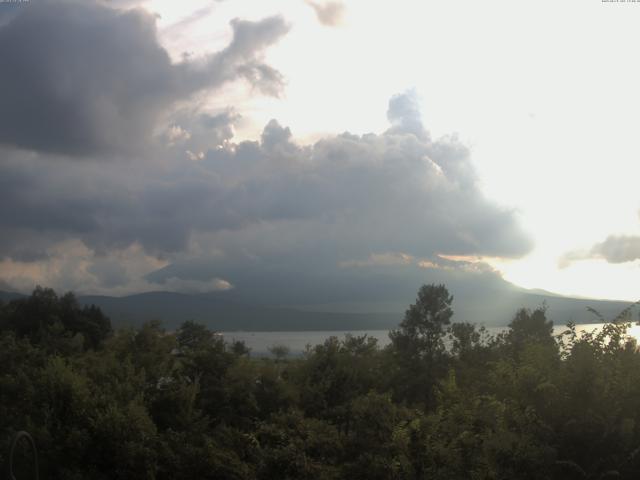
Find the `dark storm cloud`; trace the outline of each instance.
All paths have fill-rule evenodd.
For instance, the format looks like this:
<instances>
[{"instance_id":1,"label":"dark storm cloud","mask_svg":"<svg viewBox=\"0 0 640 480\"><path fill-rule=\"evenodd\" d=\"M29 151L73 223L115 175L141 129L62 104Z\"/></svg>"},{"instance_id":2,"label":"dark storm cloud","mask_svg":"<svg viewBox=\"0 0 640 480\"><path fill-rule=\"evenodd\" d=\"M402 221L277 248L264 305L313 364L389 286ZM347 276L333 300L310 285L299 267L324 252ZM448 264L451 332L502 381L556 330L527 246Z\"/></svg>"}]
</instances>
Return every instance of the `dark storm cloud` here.
<instances>
[{"instance_id":1,"label":"dark storm cloud","mask_svg":"<svg viewBox=\"0 0 640 480\"><path fill-rule=\"evenodd\" d=\"M81 166L66 166L63 159L53 163L39 158L38 164L28 160L0 163L0 175L16 179L15 187L1 190L0 223L4 238L0 245L5 247L3 256L15 256L12 252L23 251L22 256L30 255L25 249L31 246L31 242L24 242L25 230L29 230L40 248L43 237L60 238L79 238L87 245L101 252L116 248L124 248L135 242L142 243L148 251L158 255L183 249L189 233L197 224L192 211L195 205L206 209L210 190L216 191L215 184L193 177L174 184L157 172L145 180L146 173L144 169L133 166L118 165L108 172L93 163ZM31 255L41 255L39 247ZM20 234L11 241L13 231ZM215 202L215 194L210 200Z\"/></svg>"},{"instance_id":2,"label":"dark storm cloud","mask_svg":"<svg viewBox=\"0 0 640 480\"><path fill-rule=\"evenodd\" d=\"M365 268L348 268L336 269L334 265L316 265L314 269L279 264L275 261L266 264L237 258L217 259L213 258L207 259L200 258L176 262L147 276L148 281L162 289L172 279L180 278L204 281L211 280L213 271L227 279L233 279L234 290L225 293L225 298L277 305L304 305L362 303L354 308L365 312L382 311L403 311L407 304L415 299L415 289L423 283L445 283L452 291L466 299L478 297L479 292L500 291L507 285L498 273L489 269L472 271L464 269L424 269L414 263L406 265L369 266Z\"/></svg>"},{"instance_id":3,"label":"dark storm cloud","mask_svg":"<svg viewBox=\"0 0 640 480\"><path fill-rule=\"evenodd\" d=\"M0 27L8 23L16 16L20 13L20 9L25 7L25 3L2 3L0 6Z\"/></svg>"},{"instance_id":4,"label":"dark storm cloud","mask_svg":"<svg viewBox=\"0 0 640 480\"><path fill-rule=\"evenodd\" d=\"M4 71L0 78L0 143L39 151L76 155L85 155L130 149L145 145L160 120L177 101L184 100L199 91L216 88L229 81L243 77L259 91L276 96L282 87L282 76L260 60L262 51L289 30L282 17L274 17L255 22L232 20L233 37L230 44L221 51L199 59L173 63L164 49L158 43L154 17L142 10L116 10L97 3L62 0L34 2L21 10L10 22L0 28L0 60Z\"/></svg>"},{"instance_id":5,"label":"dark storm cloud","mask_svg":"<svg viewBox=\"0 0 640 480\"><path fill-rule=\"evenodd\" d=\"M98 259L89 266L87 270L89 273L95 276L101 285L108 288L115 287L126 284L130 280L123 265L112 260L114 259Z\"/></svg>"},{"instance_id":6,"label":"dark storm cloud","mask_svg":"<svg viewBox=\"0 0 640 480\"><path fill-rule=\"evenodd\" d=\"M437 254L465 255L522 256L532 247L530 241L517 224L513 212L490 203L480 191L468 151L454 136L431 141L416 115L411 98L394 97L390 105L391 130L381 134L330 136L312 145L295 145L290 129L273 120L265 127L259 142L231 143L228 137L237 118L232 112L192 117L192 125L222 133L197 161L191 161L185 152L202 146L204 135L184 136L164 153L176 156L156 163L50 161L35 154L5 151L0 173L7 187L0 190L0 229L7 233L0 244L0 257L27 258L47 252L45 240L78 239L100 255L138 243L144 252L171 260L173 266L148 278L158 283L174 279L203 281L223 277L238 289L274 275L283 286L304 271L307 278L344 279L357 275L347 265L365 264L375 254L397 253L397 257L430 258ZM99 269L106 286L126 277L118 272ZM206 279L191 266L206 266ZM35 239L33 252L28 250L28 233Z\"/></svg>"},{"instance_id":7,"label":"dark storm cloud","mask_svg":"<svg viewBox=\"0 0 640 480\"><path fill-rule=\"evenodd\" d=\"M173 114L168 128L164 135L165 145L172 148L175 154L183 157L188 149L187 157L204 157L204 152L211 148L222 147L234 137L235 125L242 121L242 117L231 108L214 114L208 113L202 113L196 109L188 108Z\"/></svg>"}]
</instances>

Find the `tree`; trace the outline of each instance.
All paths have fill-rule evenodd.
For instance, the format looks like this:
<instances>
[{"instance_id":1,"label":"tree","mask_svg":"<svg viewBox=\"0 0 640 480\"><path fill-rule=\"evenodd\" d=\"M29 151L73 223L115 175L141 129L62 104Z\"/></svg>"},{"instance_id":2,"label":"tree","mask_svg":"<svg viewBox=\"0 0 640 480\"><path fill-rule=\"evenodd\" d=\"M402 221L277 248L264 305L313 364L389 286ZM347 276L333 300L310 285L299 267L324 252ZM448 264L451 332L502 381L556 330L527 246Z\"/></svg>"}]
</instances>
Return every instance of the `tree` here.
<instances>
[{"instance_id":1,"label":"tree","mask_svg":"<svg viewBox=\"0 0 640 480\"><path fill-rule=\"evenodd\" d=\"M283 344L275 344L268 348L268 351L275 357L276 363L280 363L289 356L290 352L290 348Z\"/></svg>"},{"instance_id":2,"label":"tree","mask_svg":"<svg viewBox=\"0 0 640 480\"><path fill-rule=\"evenodd\" d=\"M392 343L391 347L398 363L400 373L396 387L396 392L410 402L423 401L428 405L432 399L432 394L431 390L436 381L446 370L446 364L444 338L453 313L451 306L453 299L444 285L422 285L419 290L415 304L410 305L399 328L391 331L389 335Z\"/></svg>"},{"instance_id":3,"label":"tree","mask_svg":"<svg viewBox=\"0 0 640 480\"><path fill-rule=\"evenodd\" d=\"M205 349L211 346L214 340L214 334L205 325L189 320L182 324L177 332L177 340L179 348L191 352Z\"/></svg>"},{"instance_id":4,"label":"tree","mask_svg":"<svg viewBox=\"0 0 640 480\"><path fill-rule=\"evenodd\" d=\"M33 343L43 344L53 351L60 351L69 350L67 343L72 344L79 343L80 347L96 349L112 334L111 320L95 305L81 307L74 294L69 292L59 298L53 289L36 287L31 296L14 300L2 308L3 313L0 317L0 330L10 330L15 332L18 337L27 338Z\"/></svg>"},{"instance_id":5,"label":"tree","mask_svg":"<svg viewBox=\"0 0 640 480\"><path fill-rule=\"evenodd\" d=\"M544 306L532 311L522 308L516 314L514 318L509 325L509 330L507 334L507 340L513 345L518 348L522 348L525 343L537 343L545 345L550 345L555 347L555 341L553 335L553 321L546 319L546 307Z\"/></svg>"},{"instance_id":6,"label":"tree","mask_svg":"<svg viewBox=\"0 0 640 480\"><path fill-rule=\"evenodd\" d=\"M425 359L431 359L444 351L443 337L446 333L445 328L450 322L453 313L451 306L453 299L444 285L435 285L424 285L419 289L416 303L411 305L405 314L404 320L400 324L400 328L390 332L390 338L395 349L402 355L416 360Z\"/></svg>"}]
</instances>

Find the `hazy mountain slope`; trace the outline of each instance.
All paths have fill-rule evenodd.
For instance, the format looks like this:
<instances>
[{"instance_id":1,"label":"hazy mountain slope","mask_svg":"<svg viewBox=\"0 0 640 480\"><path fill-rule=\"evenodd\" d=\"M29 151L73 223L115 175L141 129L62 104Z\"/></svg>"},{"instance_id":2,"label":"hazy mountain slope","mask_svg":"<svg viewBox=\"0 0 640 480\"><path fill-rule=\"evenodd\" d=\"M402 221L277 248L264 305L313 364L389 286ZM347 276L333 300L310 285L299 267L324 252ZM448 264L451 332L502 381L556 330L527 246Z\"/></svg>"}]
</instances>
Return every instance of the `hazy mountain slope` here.
<instances>
[{"instance_id":1,"label":"hazy mountain slope","mask_svg":"<svg viewBox=\"0 0 640 480\"><path fill-rule=\"evenodd\" d=\"M4 302L8 302L15 299L23 298L26 296L25 295L18 293L14 292L0 291L0 301Z\"/></svg>"},{"instance_id":2,"label":"hazy mountain slope","mask_svg":"<svg viewBox=\"0 0 640 480\"><path fill-rule=\"evenodd\" d=\"M89 296L80 297L81 303L97 305L111 317L116 324L138 324L151 319L160 319L167 328L174 328L187 320L193 320L203 323L216 330L333 330L390 328L399 322L401 315L383 314L364 314L307 312L290 309L255 306L227 301L216 296L190 295L167 292L153 292L123 297Z\"/></svg>"},{"instance_id":3,"label":"hazy mountain slope","mask_svg":"<svg viewBox=\"0 0 640 480\"><path fill-rule=\"evenodd\" d=\"M99 296L79 296L81 304L96 304L112 319L115 326L130 325L139 325L146 321L156 319L160 321L171 330L187 320L194 320L205 324L213 329L222 331L243 330L357 330L394 328L401 320L407 305L395 304L395 312L383 313L360 313L309 311L291 308L282 308L254 305L247 301L236 300L232 301L223 298L224 293L199 295L191 295L169 292L152 292L121 297ZM612 319L629 304L624 302L568 298L514 289L496 289L470 295L456 295L454 299L454 320L490 325L506 325L520 307L536 308L544 304L548 306L548 316L557 324L565 324L571 320L577 323L599 322L598 318L587 311L587 307L596 308L606 319ZM10 292L0 292L0 301L9 301L24 295Z\"/></svg>"},{"instance_id":4,"label":"hazy mountain slope","mask_svg":"<svg viewBox=\"0 0 640 480\"><path fill-rule=\"evenodd\" d=\"M150 319L160 319L168 328L173 328L186 320L196 320L218 330L336 330L383 329L395 327L403 317L405 306L398 306L397 312L387 313L332 313L260 306L245 302L228 301L219 295L189 295L166 292L156 292L122 297L107 297L93 296L79 297L82 303L99 305L117 324L137 324ZM454 320L493 325L506 325L520 307L535 308L547 304L549 317L557 324L566 324L569 320L578 323L597 322L598 318L587 311L587 307L596 308L606 319L612 319L629 304L624 302L578 299L516 291L502 291L486 297L467 298L459 296L454 297Z\"/></svg>"}]
</instances>

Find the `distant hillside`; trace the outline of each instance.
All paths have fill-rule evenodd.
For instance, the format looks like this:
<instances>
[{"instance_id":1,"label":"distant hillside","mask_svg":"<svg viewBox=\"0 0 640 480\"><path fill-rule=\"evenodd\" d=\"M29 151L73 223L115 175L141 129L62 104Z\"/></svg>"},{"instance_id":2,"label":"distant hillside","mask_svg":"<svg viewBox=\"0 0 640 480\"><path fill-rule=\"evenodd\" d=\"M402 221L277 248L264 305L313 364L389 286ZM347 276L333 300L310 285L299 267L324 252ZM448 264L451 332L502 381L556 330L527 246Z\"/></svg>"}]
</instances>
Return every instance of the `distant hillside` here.
<instances>
[{"instance_id":1,"label":"distant hillside","mask_svg":"<svg viewBox=\"0 0 640 480\"><path fill-rule=\"evenodd\" d=\"M546 305L548 318L552 320L555 325L563 325L571 321L578 323L598 323L602 320L588 311L588 307L595 309L607 320L612 320L622 311L629 306L631 302L571 298L552 294L543 294L526 291L514 292L500 292L494 297L488 296L484 302L477 299L473 301L461 301L456 304L456 299L454 299L454 320L461 320L495 326L505 325L510 321L517 310L521 308L533 309Z\"/></svg>"},{"instance_id":2,"label":"distant hillside","mask_svg":"<svg viewBox=\"0 0 640 480\"><path fill-rule=\"evenodd\" d=\"M82 304L95 304L111 317L115 324L127 324L136 325L151 319L160 319L167 328L175 328L187 320L194 320L220 331L243 330L354 330L391 328L398 324L401 315L308 312L291 309L255 306L228 301L215 296L191 295L167 292L151 292L123 297L89 296L78 297Z\"/></svg>"},{"instance_id":3,"label":"distant hillside","mask_svg":"<svg viewBox=\"0 0 640 480\"><path fill-rule=\"evenodd\" d=\"M18 293L12 292L0 291L0 301L4 302L8 302L15 299L23 298L26 296L25 295Z\"/></svg>"},{"instance_id":4,"label":"distant hillside","mask_svg":"<svg viewBox=\"0 0 640 480\"><path fill-rule=\"evenodd\" d=\"M96 304L112 319L115 326L139 325L146 321L156 319L161 321L166 328L174 329L187 320L195 320L219 331L245 330L250 331L271 331L356 330L389 329L396 327L403 317L405 306L397 306L397 313L352 313L307 311L291 308L282 308L254 305L245 301L223 299L220 294L192 295L169 292L152 292L121 297L99 296L79 296L80 304ZM507 324L519 308L524 307L534 309L546 303L549 317L557 325L565 324L569 321L580 323L599 322L598 318L587 311L587 306L596 309L607 319L612 319L630 304L626 302L568 298L551 294L520 290L485 292L485 296L454 296L454 320L498 326ZM5 302L25 296L17 293L0 292L0 299Z\"/></svg>"}]
</instances>

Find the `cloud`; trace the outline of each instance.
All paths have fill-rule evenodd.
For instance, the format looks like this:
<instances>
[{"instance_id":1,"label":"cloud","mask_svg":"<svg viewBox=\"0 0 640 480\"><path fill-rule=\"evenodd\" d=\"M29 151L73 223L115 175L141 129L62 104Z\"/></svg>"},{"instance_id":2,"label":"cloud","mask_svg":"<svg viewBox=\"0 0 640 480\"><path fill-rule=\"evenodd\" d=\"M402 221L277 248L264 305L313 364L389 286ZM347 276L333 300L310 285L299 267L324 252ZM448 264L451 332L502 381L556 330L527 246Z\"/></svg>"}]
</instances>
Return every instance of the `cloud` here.
<instances>
[{"instance_id":1,"label":"cloud","mask_svg":"<svg viewBox=\"0 0 640 480\"><path fill-rule=\"evenodd\" d=\"M86 247L91 267L82 267L81 279L91 275L91 289L116 291L133 290L152 285L163 289L177 280L211 286L219 278L231 283L238 294L263 290L283 299L296 295L311 301L322 283L327 298L369 294L388 295L397 290L388 286L410 271L414 273L398 284L405 285L408 279L424 278L431 269L419 268L418 261L444 262L437 255L517 257L529 252L531 241L519 226L512 211L493 204L481 193L468 149L453 136L432 140L417 114L413 92L392 98L388 111L393 127L380 134L328 136L309 146L294 143L291 130L273 120L266 125L259 141L232 142L233 125L238 119L232 111L206 114L183 112L175 132L181 142L152 152L160 156L153 162L81 162L20 151L5 149L0 167L0 259L22 265L55 263L60 256L57 246L72 241ZM93 256L121 261L114 254L134 247L141 264L150 266L149 258L156 258L162 265L125 272L94 260ZM374 280L371 269L380 273L380 280ZM197 162L185 158L188 150ZM207 144L207 132L215 132Z\"/></svg>"},{"instance_id":2,"label":"cloud","mask_svg":"<svg viewBox=\"0 0 640 480\"><path fill-rule=\"evenodd\" d=\"M640 258L640 237L636 236L612 236L608 237L605 241L597 244L591 250L592 254L598 255L605 259L608 263L622 263L634 261Z\"/></svg>"},{"instance_id":3,"label":"cloud","mask_svg":"<svg viewBox=\"0 0 640 480\"><path fill-rule=\"evenodd\" d=\"M366 260L355 260L343 261L339 263L339 266L343 268L379 266L409 265L414 261L413 257L407 254L398 252L389 252L385 253L372 253Z\"/></svg>"},{"instance_id":4,"label":"cloud","mask_svg":"<svg viewBox=\"0 0 640 480\"><path fill-rule=\"evenodd\" d=\"M223 279L217 278L213 278L209 280L202 281L196 280L186 280L175 277L164 278L158 285L165 289L168 291L192 294L197 293L203 293L219 291L227 291L232 289L233 285L229 282Z\"/></svg>"},{"instance_id":5,"label":"cloud","mask_svg":"<svg viewBox=\"0 0 640 480\"><path fill-rule=\"evenodd\" d=\"M0 282L0 289L13 291L30 292L36 284L55 286L59 291L74 291L83 293L112 294L117 295L162 290L186 293L199 293L232 290L233 284L221 278L213 278L205 280L187 280L174 277L168 277L159 282L149 282L144 276L166 265L168 263L148 255L137 245L132 245L124 249L115 249L107 253L99 254L86 247L83 243L76 240L67 240L47 248L47 258L34 261L24 262L6 259L0 261L0 271L2 275Z\"/></svg>"},{"instance_id":6,"label":"cloud","mask_svg":"<svg viewBox=\"0 0 640 480\"><path fill-rule=\"evenodd\" d=\"M222 148L230 142L234 136L236 125L242 121L242 117L232 109L228 109L214 113L210 112L202 112L195 108L186 108L173 113L171 117L171 122L164 134L165 145L173 148L176 153L183 152L192 160L204 159L204 152L210 149Z\"/></svg>"},{"instance_id":7,"label":"cloud","mask_svg":"<svg viewBox=\"0 0 640 480\"><path fill-rule=\"evenodd\" d=\"M214 2L211 3L190 13L183 18L165 28L163 33L175 36L176 35L180 36L186 33L197 23L208 18L214 12ZM215 0L219 2L223 0Z\"/></svg>"},{"instance_id":8,"label":"cloud","mask_svg":"<svg viewBox=\"0 0 640 480\"><path fill-rule=\"evenodd\" d=\"M120 294L153 290L157 290L157 285L152 286L144 280L144 275L167 265L167 262L146 254L140 246L134 244L122 249L113 249L108 252L99 253L90 249L76 238L53 243L45 249L46 253L42 258L28 261L22 261L10 258L0 259L0 270L2 279L13 291L30 292L37 284L51 286L62 291L74 291L86 293L105 293Z\"/></svg>"},{"instance_id":9,"label":"cloud","mask_svg":"<svg viewBox=\"0 0 640 480\"><path fill-rule=\"evenodd\" d=\"M146 146L158 125L175 105L202 91L215 89L230 81L245 79L257 90L268 95L278 95L283 85L282 75L262 61L263 51L288 32L288 26L279 15L255 22L235 19L231 23L233 37L227 48L200 58L173 63L168 54L158 43L154 16L140 9L117 10L98 3L60 0L39 2L20 10L10 22L0 28L0 60L7 75L0 76L0 143L43 152L80 156L126 151Z\"/></svg>"},{"instance_id":10,"label":"cloud","mask_svg":"<svg viewBox=\"0 0 640 480\"><path fill-rule=\"evenodd\" d=\"M396 95L390 99L387 117L392 126L388 132L398 134L405 133L409 133L426 139L427 133L422 122L422 118L418 101L418 96L416 90L411 90L403 94Z\"/></svg>"},{"instance_id":11,"label":"cloud","mask_svg":"<svg viewBox=\"0 0 640 480\"><path fill-rule=\"evenodd\" d=\"M188 131L184 130L180 125L171 125L166 133L167 145L172 146L190 139L191 135Z\"/></svg>"},{"instance_id":12,"label":"cloud","mask_svg":"<svg viewBox=\"0 0 640 480\"><path fill-rule=\"evenodd\" d=\"M428 269L448 271L483 272L496 273L496 270L480 258L451 256L437 254L430 258L416 258L405 253L397 252L387 252L385 253L373 253L367 258L363 260L355 260L343 261L339 263L339 267L344 268L364 268L377 267L416 266L422 269Z\"/></svg>"},{"instance_id":13,"label":"cloud","mask_svg":"<svg viewBox=\"0 0 640 480\"><path fill-rule=\"evenodd\" d=\"M306 0L306 3L313 8L320 23L326 26L337 26L341 24L343 20L345 11L345 7L343 3L339 1L327 1L319 2L311 0Z\"/></svg>"},{"instance_id":14,"label":"cloud","mask_svg":"<svg viewBox=\"0 0 640 480\"><path fill-rule=\"evenodd\" d=\"M640 258L640 237L631 235L611 235L602 242L596 244L590 249L586 251L576 251L568 252L559 259L559 268L566 268L572 263L576 261L591 259L603 259L609 263L615 264L632 262Z\"/></svg>"}]
</instances>

